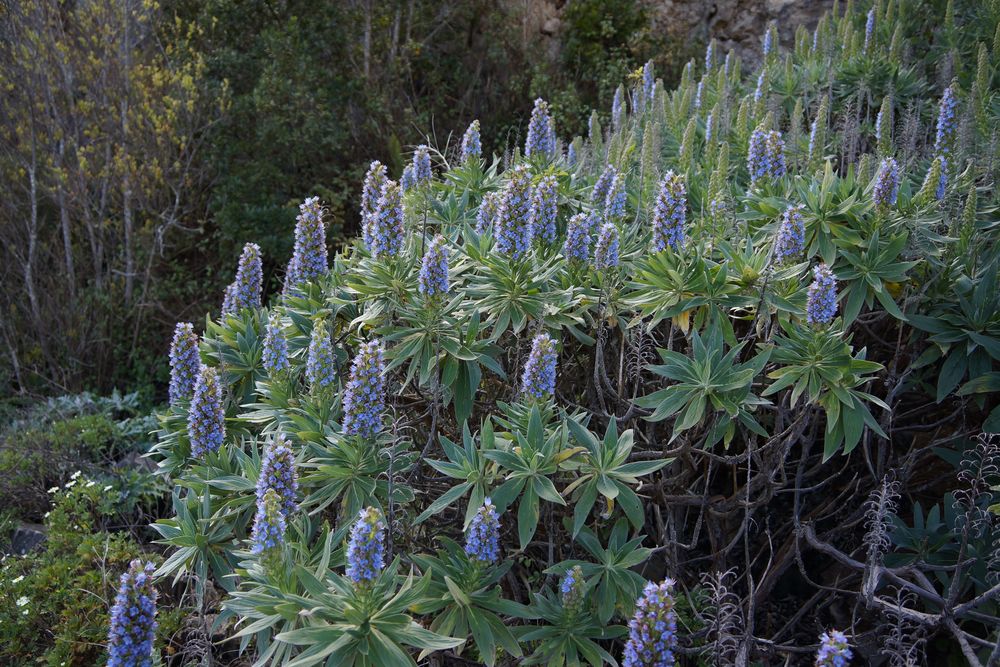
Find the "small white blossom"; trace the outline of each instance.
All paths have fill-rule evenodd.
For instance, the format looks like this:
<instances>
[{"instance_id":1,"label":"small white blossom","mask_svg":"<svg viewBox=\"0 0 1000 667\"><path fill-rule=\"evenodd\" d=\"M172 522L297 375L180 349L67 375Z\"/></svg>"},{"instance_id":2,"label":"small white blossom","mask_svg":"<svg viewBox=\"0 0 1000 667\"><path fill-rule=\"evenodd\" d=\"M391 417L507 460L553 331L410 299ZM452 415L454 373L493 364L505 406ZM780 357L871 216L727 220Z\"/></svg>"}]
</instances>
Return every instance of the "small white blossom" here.
<instances>
[{"instance_id":1,"label":"small white blossom","mask_svg":"<svg viewBox=\"0 0 1000 667\"><path fill-rule=\"evenodd\" d=\"M30 602L30 599L26 596L22 596L17 599L16 603L18 607L22 607L26 605Z\"/></svg>"}]
</instances>

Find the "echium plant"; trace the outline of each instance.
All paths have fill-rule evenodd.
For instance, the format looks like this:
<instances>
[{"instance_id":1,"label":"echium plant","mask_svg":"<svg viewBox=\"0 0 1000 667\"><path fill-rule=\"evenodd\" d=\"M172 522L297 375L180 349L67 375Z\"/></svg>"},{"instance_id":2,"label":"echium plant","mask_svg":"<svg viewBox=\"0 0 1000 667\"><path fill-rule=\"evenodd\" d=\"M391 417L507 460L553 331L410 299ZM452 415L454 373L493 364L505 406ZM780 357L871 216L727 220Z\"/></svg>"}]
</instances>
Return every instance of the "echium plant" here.
<instances>
[{"instance_id":1,"label":"echium plant","mask_svg":"<svg viewBox=\"0 0 1000 667\"><path fill-rule=\"evenodd\" d=\"M369 438L373 437L382 429L382 415L384 408L384 378L385 369L383 348L380 341L373 340L362 344L353 362L343 401L344 411L343 428L345 434Z\"/></svg>"},{"instance_id":2,"label":"echium plant","mask_svg":"<svg viewBox=\"0 0 1000 667\"><path fill-rule=\"evenodd\" d=\"M236 314L237 310L236 303L236 282L231 283L225 288L221 308L221 315L224 316Z\"/></svg>"},{"instance_id":3,"label":"echium plant","mask_svg":"<svg viewBox=\"0 0 1000 667\"><path fill-rule=\"evenodd\" d=\"M755 185L766 179L779 178L785 174L784 144L779 131L765 131L762 127L758 127L751 135L748 150L748 161L747 165L751 180L751 185Z\"/></svg>"},{"instance_id":4,"label":"echium plant","mask_svg":"<svg viewBox=\"0 0 1000 667\"><path fill-rule=\"evenodd\" d=\"M461 144L461 160L463 164L467 164L474 163L481 158L482 151L479 120L478 119L471 122L463 136Z\"/></svg>"},{"instance_id":5,"label":"echium plant","mask_svg":"<svg viewBox=\"0 0 1000 667\"><path fill-rule=\"evenodd\" d=\"M290 370L290 362L288 356L288 343L281 322L280 313L272 312L268 320L265 331L264 344L262 354L262 365L271 377Z\"/></svg>"},{"instance_id":6,"label":"echium plant","mask_svg":"<svg viewBox=\"0 0 1000 667\"><path fill-rule=\"evenodd\" d=\"M222 389L215 369L204 365L200 367L189 411L187 429L193 457L199 458L208 453L218 451L225 440L225 419Z\"/></svg>"},{"instance_id":7,"label":"echium plant","mask_svg":"<svg viewBox=\"0 0 1000 667\"><path fill-rule=\"evenodd\" d=\"M381 258L394 256L398 255L402 247L405 234L404 226L402 194L398 184L394 181L388 179L383 186L371 223L369 250L373 256Z\"/></svg>"},{"instance_id":8,"label":"echium plant","mask_svg":"<svg viewBox=\"0 0 1000 667\"><path fill-rule=\"evenodd\" d=\"M661 182L653 213L653 233L652 248L653 252L661 252L668 247L674 250L683 248L685 240L686 206L686 191L684 182L681 176L670 169Z\"/></svg>"},{"instance_id":9,"label":"echium plant","mask_svg":"<svg viewBox=\"0 0 1000 667\"><path fill-rule=\"evenodd\" d=\"M874 7L869 10L866 20L864 43L863 48L863 53L868 53L871 45L874 34L876 16L875 15L875 9Z\"/></svg>"},{"instance_id":10,"label":"echium plant","mask_svg":"<svg viewBox=\"0 0 1000 667\"><path fill-rule=\"evenodd\" d=\"M251 537L251 551L256 555L264 555L270 558L284 544L287 525L287 518L281 507L281 499L275 489L267 489L262 497L258 497Z\"/></svg>"},{"instance_id":11,"label":"echium plant","mask_svg":"<svg viewBox=\"0 0 1000 667\"><path fill-rule=\"evenodd\" d=\"M886 157L881 162L875 178L872 193L872 201L878 209L886 209L895 205L898 194L900 174L898 165L895 159L891 157Z\"/></svg>"},{"instance_id":12,"label":"echium plant","mask_svg":"<svg viewBox=\"0 0 1000 667\"><path fill-rule=\"evenodd\" d=\"M617 170L611 164L606 166L594 184L591 196L591 201L597 207L604 208L612 182L617 174Z\"/></svg>"},{"instance_id":13,"label":"echium plant","mask_svg":"<svg viewBox=\"0 0 1000 667\"><path fill-rule=\"evenodd\" d=\"M625 217L626 211L626 194L624 177L621 173L615 172L610 181L604 204L605 216L610 220L618 220Z\"/></svg>"},{"instance_id":14,"label":"echium plant","mask_svg":"<svg viewBox=\"0 0 1000 667\"><path fill-rule=\"evenodd\" d=\"M492 192L488 192L484 194L477 212L475 231L479 234L484 234L493 224L497 215L501 197L501 193Z\"/></svg>"},{"instance_id":15,"label":"echium plant","mask_svg":"<svg viewBox=\"0 0 1000 667\"><path fill-rule=\"evenodd\" d=\"M184 400L190 399L193 394L200 366L199 341L191 323L179 322L176 326L170 349L170 366L171 370L169 388L169 399L171 404Z\"/></svg>"},{"instance_id":16,"label":"echium plant","mask_svg":"<svg viewBox=\"0 0 1000 667\"><path fill-rule=\"evenodd\" d=\"M418 291L426 297L434 297L447 294L449 289L449 267L448 263L449 251L444 237L439 234L432 239L422 260L420 272L418 278Z\"/></svg>"},{"instance_id":17,"label":"echium plant","mask_svg":"<svg viewBox=\"0 0 1000 667\"><path fill-rule=\"evenodd\" d=\"M334 384L336 371L333 347L325 320L317 319L314 323L307 352L306 369L306 377L309 387L314 391L320 391Z\"/></svg>"},{"instance_id":18,"label":"echium plant","mask_svg":"<svg viewBox=\"0 0 1000 667\"><path fill-rule=\"evenodd\" d=\"M262 503L267 492L273 490L278 496L282 513L287 517L296 511L298 507L298 479L295 467L295 457L284 434L279 433L264 448L260 472L256 486L256 495L258 506Z\"/></svg>"},{"instance_id":19,"label":"echium plant","mask_svg":"<svg viewBox=\"0 0 1000 667\"><path fill-rule=\"evenodd\" d=\"M948 153L953 143L957 127L957 100L953 85L949 85L945 90L940 101L936 125L934 152L938 154Z\"/></svg>"},{"instance_id":20,"label":"echium plant","mask_svg":"<svg viewBox=\"0 0 1000 667\"><path fill-rule=\"evenodd\" d=\"M844 632L836 630L823 633L820 637L820 647L815 658L815 667L847 667L853 655Z\"/></svg>"},{"instance_id":21,"label":"echium plant","mask_svg":"<svg viewBox=\"0 0 1000 667\"><path fill-rule=\"evenodd\" d=\"M568 220L563 253L567 260L578 262L587 262L589 258L590 246L590 224L586 213L578 213Z\"/></svg>"},{"instance_id":22,"label":"echium plant","mask_svg":"<svg viewBox=\"0 0 1000 667\"><path fill-rule=\"evenodd\" d=\"M518 165L510 171L509 180L502 193L496 217L494 234L498 251L515 259L522 259L528 252L532 238L531 219L531 196L530 177L526 165Z\"/></svg>"},{"instance_id":23,"label":"echium plant","mask_svg":"<svg viewBox=\"0 0 1000 667\"><path fill-rule=\"evenodd\" d=\"M623 122L625 111L624 88L621 84L616 89L613 97L611 114L612 120L612 129L618 131L621 127Z\"/></svg>"},{"instance_id":24,"label":"echium plant","mask_svg":"<svg viewBox=\"0 0 1000 667\"><path fill-rule=\"evenodd\" d=\"M260 247L255 243L246 243L239 260L234 283L233 304L233 312L238 312L245 308L259 308L261 304L262 293L263 275Z\"/></svg>"},{"instance_id":25,"label":"echium plant","mask_svg":"<svg viewBox=\"0 0 1000 667\"><path fill-rule=\"evenodd\" d=\"M649 60L644 65L642 71L642 94L644 102L652 102L655 84L655 78L653 61Z\"/></svg>"},{"instance_id":26,"label":"echium plant","mask_svg":"<svg viewBox=\"0 0 1000 667\"><path fill-rule=\"evenodd\" d=\"M826 264L821 264L813 268L814 280L808 288L807 301L807 321L814 325L827 325L834 319L837 309L837 290L836 279L832 272Z\"/></svg>"},{"instance_id":27,"label":"echium plant","mask_svg":"<svg viewBox=\"0 0 1000 667\"><path fill-rule=\"evenodd\" d=\"M659 584L648 582L637 602L635 613L629 624L629 637L624 650L622 667L672 667L676 662L675 652L677 644L677 616L673 594L674 581L668 578Z\"/></svg>"},{"instance_id":28,"label":"echium plant","mask_svg":"<svg viewBox=\"0 0 1000 667\"><path fill-rule=\"evenodd\" d=\"M775 237L774 248L774 257L778 263L784 262L800 255L805 250L805 228L803 216L804 205L794 205L786 208L782 215L781 222Z\"/></svg>"},{"instance_id":29,"label":"echium plant","mask_svg":"<svg viewBox=\"0 0 1000 667\"><path fill-rule=\"evenodd\" d=\"M326 244L326 234L323 219L323 211L318 196L306 199L300 206L300 212L296 222L293 254L288 266L285 282L286 292L302 283L315 280L325 275L328 269L328 258Z\"/></svg>"},{"instance_id":30,"label":"echium plant","mask_svg":"<svg viewBox=\"0 0 1000 667\"><path fill-rule=\"evenodd\" d=\"M387 180L387 172L385 167L381 162L376 160L371 163L363 181L360 216L361 220L362 240L367 247L371 247L372 230L378 202L383 188Z\"/></svg>"},{"instance_id":31,"label":"echium plant","mask_svg":"<svg viewBox=\"0 0 1000 667\"><path fill-rule=\"evenodd\" d=\"M346 576L357 585L365 586L377 579L385 566L385 525L381 511L374 507L366 507L360 511L357 519L350 532L350 536L346 551Z\"/></svg>"},{"instance_id":32,"label":"echium plant","mask_svg":"<svg viewBox=\"0 0 1000 667\"><path fill-rule=\"evenodd\" d=\"M555 175L547 175L541 179L534 189L531 202L531 226L534 237L545 243L553 243L556 237L557 199L557 181Z\"/></svg>"},{"instance_id":33,"label":"echium plant","mask_svg":"<svg viewBox=\"0 0 1000 667\"><path fill-rule=\"evenodd\" d=\"M564 608L571 617L581 613L586 603L586 583L581 565L576 565L567 570L560 584L560 597Z\"/></svg>"},{"instance_id":34,"label":"echium plant","mask_svg":"<svg viewBox=\"0 0 1000 667\"><path fill-rule=\"evenodd\" d=\"M154 565L150 562L144 563L138 559L131 562L128 569L121 577L118 592L111 610L108 640L108 667L151 667L153 663L153 652L157 623L155 619L157 608L157 592L153 584Z\"/></svg>"},{"instance_id":35,"label":"echium plant","mask_svg":"<svg viewBox=\"0 0 1000 667\"><path fill-rule=\"evenodd\" d=\"M414 153L412 161L414 184L418 186L431 181L433 176L429 151L429 146L421 144L417 147Z\"/></svg>"},{"instance_id":36,"label":"echium plant","mask_svg":"<svg viewBox=\"0 0 1000 667\"><path fill-rule=\"evenodd\" d=\"M543 399L552 396L555 391L557 356L555 342L548 333L542 332L535 336L532 343L532 348L524 368L521 381L521 392L527 396L536 399Z\"/></svg>"},{"instance_id":37,"label":"echium plant","mask_svg":"<svg viewBox=\"0 0 1000 667\"><path fill-rule=\"evenodd\" d=\"M598 272L617 267L620 263L619 248L619 233L617 227L611 223L605 223L600 229L595 247L593 265Z\"/></svg>"},{"instance_id":38,"label":"echium plant","mask_svg":"<svg viewBox=\"0 0 1000 667\"><path fill-rule=\"evenodd\" d=\"M525 156L529 157L538 156L545 158L552 158L556 152L555 137L552 117L549 112L549 104L541 98L536 98L529 123L525 145Z\"/></svg>"},{"instance_id":39,"label":"echium plant","mask_svg":"<svg viewBox=\"0 0 1000 667\"><path fill-rule=\"evenodd\" d=\"M490 498L486 497L482 505L473 518L466 533L465 552L473 562L481 564L493 564L499 559L499 519L495 507Z\"/></svg>"},{"instance_id":40,"label":"echium plant","mask_svg":"<svg viewBox=\"0 0 1000 667\"><path fill-rule=\"evenodd\" d=\"M947 186L947 160L943 155L937 157L932 161L921 187L914 199L922 203L924 203L934 200L941 201L944 197Z\"/></svg>"}]
</instances>

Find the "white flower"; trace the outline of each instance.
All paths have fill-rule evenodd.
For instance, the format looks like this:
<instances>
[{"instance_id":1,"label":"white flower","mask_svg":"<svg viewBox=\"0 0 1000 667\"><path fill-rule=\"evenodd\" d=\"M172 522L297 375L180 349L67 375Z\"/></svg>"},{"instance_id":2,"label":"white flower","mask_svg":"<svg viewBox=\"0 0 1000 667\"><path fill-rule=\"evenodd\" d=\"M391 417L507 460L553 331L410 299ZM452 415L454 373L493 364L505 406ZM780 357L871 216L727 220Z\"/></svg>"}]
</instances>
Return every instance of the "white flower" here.
<instances>
[{"instance_id":1,"label":"white flower","mask_svg":"<svg viewBox=\"0 0 1000 667\"><path fill-rule=\"evenodd\" d=\"M76 480L75 479L71 479L71 481L70 481L63 486L68 489L72 487L76 484Z\"/></svg>"},{"instance_id":2,"label":"white flower","mask_svg":"<svg viewBox=\"0 0 1000 667\"><path fill-rule=\"evenodd\" d=\"M30 599L26 596L22 596L17 599L16 603L18 607L22 607L26 605L30 602Z\"/></svg>"},{"instance_id":3,"label":"white flower","mask_svg":"<svg viewBox=\"0 0 1000 667\"><path fill-rule=\"evenodd\" d=\"M82 473L78 470L79 471L74 472L70 477L71 480L74 480L78 478Z\"/></svg>"},{"instance_id":4,"label":"white flower","mask_svg":"<svg viewBox=\"0 0 1000 667\"><path fill-rule=\"evenodd\" d=\"M107 485L103 487L103 491L105 492L109 491L113 488L112 485Z\"/></svg>"},{"instance_id":5,"label":"white flower","mask_svg":"<svg viewBox=\"0 0 1000 667\"><path fill-rule=\"evenodd\" d=\"M59 487L53 487L49 489L48 488L48 493L51 494L57 493L60 489Z\"/></svg>"},{"instance_id":6,"label":"white flower","mask_svg":"<svg viewBox=\"0 0 1000 667\"><path fill-rule=\"evenodd\" d=\"M23 575L19 575L19 576L13 579L12 582L13 583L15 584L18 583L24 579L24 577Z\"/></svg>"},{"instance_id":7,"label":"white flower","mask_svg":"<svg viewBox=\"0 0 1000 667\"><path fill-rule=\"evenodd\" d=\"M95 481L91 480L86 483L85 488L89 488L95 485L96 483Z\"/></svg>"}]
</instances>

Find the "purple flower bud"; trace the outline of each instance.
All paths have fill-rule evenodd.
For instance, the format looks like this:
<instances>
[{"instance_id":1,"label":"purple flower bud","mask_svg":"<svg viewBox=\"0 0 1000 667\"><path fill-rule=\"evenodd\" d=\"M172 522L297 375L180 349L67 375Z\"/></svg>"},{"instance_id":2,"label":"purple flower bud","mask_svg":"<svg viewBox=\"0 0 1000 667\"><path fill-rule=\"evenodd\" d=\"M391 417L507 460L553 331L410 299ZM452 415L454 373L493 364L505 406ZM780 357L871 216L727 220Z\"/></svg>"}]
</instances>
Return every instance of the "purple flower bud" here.
<instances>
[{"instance_id":1,"label":"purple flower bud","mask_svg":"<svg viewBox=\"0 0 1000 667\"><path fill-rule=\"evenodd\" d=\"M290 363L288 357L288 347L287 340L282 327L280 315L276 312L271 314L266 328L262 356L262 362L265 369L271 377L290 369Z\"/></svg>"},{"instance_id":2,"label":"purple flower bud","mask_svg":"<svg viewBox=\"0 0 1000 667\"><path fill-rule=\"evenodd\" d=\"M551 243L555 241L556 235L557 200L558 194L557 189L558 183L555 175L549 175L542 178L534 189L531 204L531 227L535 237L546 243Z\"/></svg>"},{"instance_id":3,"label":"purple flower bud","mask_svg":"<svg viewBox=\"0 0 1000 667\"><path fill-rule=\"evenodd\" d=\"M287 526L287 519L281 508L281 499L275 490L267 489L262 498L258 499L251 536L252 548L252 553L260 555L277 548L284 544L284 537Z\"/></svg>"},{"instance_id":4,"label":"purple flower bud","mask_svg":"<svg viewBox=\"0 0 1000 667\"><path fill-rule=\"evenodd\" d=\"M487 497L473 518L467 531L466 538L465 553L474 560L484 563L493 563L499 559L499 522L497 514L491 500Z\"/></svg>"},{"instance_id":5,"label":"purple flower bud","mask_svg":"<svg viewBox=\"0 0 1000 667\"><path fill-rule=\"evenodd\" d=\"M381 344L377 339L366 343L362 344L353 361L349 380L346 386L343 403L344 415L343 424L344 434L355 435L365 438L372 438L382 429L382 416L385 401L384 390L384 352Z\"/></svg>"},{"instance_id":6,"label":"purple flower bud","mask_svg":"<svg viewBox=\"0 0 1000 667\"><path fill-rule=\"evenodd\" d=\"M678 250L683 247L685 239L686 205L686 191L683 178L671 170L666 175L661 183L659 192L655 203L653 217L653 241L652 248L654 253L663 252L668 246L674 250Z\"/></svg>"},{"instance_id":7,"label":"purple flower bud","mask_svg":"<svg viewBox=\"0 0 1000 667\"><path fill-rule=\"evenodd\" d=\"M673 593L674 580L667 578L659 585L648 582L637 602L635 613L629 624L629 636L623 653L623 667L673 667L676 659L674 654L677 644L677 618Z\"/></svg>"},{"instance_id":8,"label":"purple flower bud","mask_svg":"<svg viewBox=\"0 0 1000 667\"><path fill-rule=\"evenodd\" d=\"M548 102L538 97L535 101L529 124L525 147L525 157L541 156L545 158L550 158L554 156L556 151L553 121L549 112Z\"/></svg>"},{"instance_id":9,"label":"purple flower bud","mask_svg":"<svg viewBox=\"0 0 1000 667\"><path fill-rule=\"evenodd\" d=\"M881 161L872 192L873 201L878 208L887 208L895 205L897 199L899 186L899 170L897 162L890 156Z\"/></svg>"},{"instance_id":10,"label":"purple flower bud","mask_svg":"<svg viewBox=\"0 0 1000 667\"><path fill-rule=\"evenodd\" d=\"M804 205L788 206L782 216L782 220L775 239L774 252L775 257L779 263L799 255L805 250L805 227L802 213Z\"/></svg>"},{"instance_id":11,"label":"purple flower bud","mask_svg":"<svg viewBox=\"0 0 1000 667\"><path fill-rule=\"evenodd\" d=\"M943 93L940 103L937 121L934 151L939 154L948 153L953 142L957 127L957 100L953 86L948 86Z\"/></svg>"},{"instance_id":12,"label":"purple flower bud","mask_svg":"<svg viewBox=\"0 0 1000 667\"><path fill-rule=\"evenodd\" d=\"M853 656L846 637L842 631L833 630L828 633L824 632L820 637L821 644L816 656L815 667L847 667Z\"/></svg>"},{"instance_id":13,"label":"purple flower bud","mask_svg":"<svg viewBox=\"0 0 1000 667\"><path fill-rule=\"evenodd\" d=\"M225 439L225 417L222 396L222 390L215 369L201 365L189 410L187 429L193 457L200 458L207 453L219 451Z\"/></svg>"},{"instance_id":14,"label":"purple flower bud","mask_svg":"<svg viewBox=\"0 0 1000 667\"><path fill-rule=\"evenodd\" d=\"M545 398L554 394L556 377L557 353L554 340L546 333L542 332L535 336L532 343L532 348L523 371L521 386L522 393L536 399Z\"/></svg>"},{"instance_id":15,"label":"purple flower bud","mask_svg":"<svg viewBox=\"0 0 1000 667\"><path fill-rule=\"evenodd\" d=\"M366 247L370 247L372 230L378 201L387 178L386 167L379 161L372 161L363 183L361 202L362 237Z\"/></svg>"},{"instance_id":16,"label":"purple flower bud","mask_svg":"<svg viewBox=\"0 0 1000 667\"><path fill-rule=\"evenodd\" d=\"M821 264L813 268L814 280L808 288L807 303L807 321L811 324L817 325L828 324L834 319L837 311L837 289L836 278L826 264Z\"/></svg>"},{"instance_id":17,"label":"purple flower bud","mask_svg":"<svg viewBox=\"0 0 1000 667\"><path fill-rule=\"evenodd\" d=\"M346 553L346 576L356 584L364 585L376 579L384 568L385 548L385 526L381 512L377 508L367 507L359 512L358 518L351 530Z\"/></svg>"},{"instance_id":18,"label":"purple flower bud","mask_svg":"<svg viewBox=\"0 0 1000 667\"><path fill-rule=\"evenodd\" d=\"M483 196L477 215L476 224L476 230L477 234L483 234L491 227L496 218L502 193L486 192Z\"/></svg>"},{"instance_id":19,"label":"purple flower bud","mask_svg":"<svg viewBox=\"0 0 1000 667\"><path fill-rule=\"evenodd\" d=\"M480 160L482 152L480 132L480 125L478 120L473 120L468 127L462 139L461 148L462 163L467 164Z\"/></svg>"},{"instance_id":20,"label":"purple flower bud","mask_svg":"<svg viewBox=\"0 0 1000 667\"><path fill-rule=\"evenodd\" d=\"M607 195L605 201L605 214L608 219L612 220L616 220L624 217L626 213L626 195L624 178L620 173L615 172L609 185Z\"/></svg>"},{"instance_id":21,"label":"purple flower bud","mask_svg":"<svg viewBox=\"0 0 1000 667\"><path fill-rule=\"evenodd\" d=\"M560 585L560 593L561 599L564 609L572 615L580 613L583 609L586 599L585 595L586 591L586 584L581 566L576 565L565 573Z\"/></svg>"},{"instance_id":22,"label":"purple flower bud","mask_svg":"<svg viewBox=\"0 0 1000 667\"><path fill-rule=\"evenodd\" d=\"M261 302L263 275L260 248L256 243L247 243L244 247L239 261L234 283L232 297L233 301L232 312L237 313L245 308L260 308Z\"/></svg>"},{"instance_id":23,"label":"purple flower bud","mask_svg":"<svg viewBox=\"0 0 1000 667\"><path fill-rule=\"evenodd\" d=\"M447 294L449 287L448 249L445 238L440 234L435 236L429 245L427 251L422 259L422 264L418 279L418 289L420 293L428 297Z\"/></svg>"},{"instance_id":24,"label":"purple flower bud","mask_svg":"<svg viewBox=\"0 0 1000 667\"><path fill-rule=\"evenodd\" d=\"M301 206L295 229L295 241L292 259L289 264L285 286L287 292L302 283L315 280L325 275L328 269L325 230L323 219L323 211L318 197L307 198Z\"/></svg>"},{"instance_id":25,"label":"purple flower bud","mask_svg":"<svg viewBox=\"0 0 1000 667\"><path fill-rule=\"evenodd\" d=\"M428 145L419 145L414 152L412 164L413 168L413 175L416 185L420 185L424 183L429 183L433 177Z\"/></svg>"},{"instance_id":26,"label":"purple flower bud","mask_svg":"<svg viewBox=\"0 0 1000 667\"><path fill-rule=\"evenodd\" d=\"M401 190L395 181L388 180L384 185L373 216L370 237L371 242L369 249L373 256L380 258L398 255L402 247L405 235L402 196Z\"/></svg>"},{"instance_id":27,"label":"purple flower bud","mask_svg":"<svg viewBox=\"0 0 1000 667\"><path fill-rule=\"evenodd\" d=\"M527 253L532 239L531 212L531 196L530 177L526 165L518 165L511 170L509 180L502 193L495 222L495 230L496 246L498 251L515 259L522 259Z\"/></svg>"},{"instance_id":28,"label":"purple flower bud","mask_svg":"<svg viewBox=\"0 0 1000 667\"><path fill-rule=\"evenodd\" d=\"M111 610L108 644L108 667L151 667L156 630L157 592L153 584L154 565L150 562L144 563L138 559L131 562L128 571L122 574L118 592Z\"/></svg>"},{"instance_id":29,"label":"purple flower bud","mask_svg":"<svg viewBox=\"0 0 1000 667\"><path fill-rule=\"evenodd\" d=\"M624 87L620 84L615 91L612 104L612 128L616 131L620 130L622 126L625 114Z\"/></svg>"},{"instance_id":30,"label":"purple flower bud","mask_svg":"<svg viewBox=\"0 0 1000 667\"><path fill-rule=\"evenodd\" d=\"M170 349L170 359L171 375L169 387L169 399L171 404L191 398L196 382L200 366L199 341L191 323L181 322L176 325Z\"/></svg>"},{"instance_id":31,"label":"purple flower bud","mask_svg":"<svg viewBox=\"0 0 1000 667\"><path fill-rule=\"evenodd\" d=\"M573 261L586 262L589 258L590 234L591 230L588 216L584 213L578 213L571 218L568 223L565 243L563 253L567 260Z\"/></svg>"},{"instance_id":32,"label":"purple flower bud","mask_svg":"<svg viewBox=\"0 0 1000 667\"><path fill-rule=\"evenodd\" d=\"M620 261L619 254L619 233L617 227L611 223L605 223L601 228L598 236L594 254L594 269L601 271L618 266Z\"/></svg>"},{"instance_id":33,"label":"purple flower bud","mask_svg":"<svg viewBox=\"0 0 1000 667\"><path fill-rule=\"evenodd\" d=\"M325 322L321 318L314 322L307 354L306 377L310 388L314 391L323 389L333 384L335 380L335 361L332 343Z\"/></svg>"}]
</instances>

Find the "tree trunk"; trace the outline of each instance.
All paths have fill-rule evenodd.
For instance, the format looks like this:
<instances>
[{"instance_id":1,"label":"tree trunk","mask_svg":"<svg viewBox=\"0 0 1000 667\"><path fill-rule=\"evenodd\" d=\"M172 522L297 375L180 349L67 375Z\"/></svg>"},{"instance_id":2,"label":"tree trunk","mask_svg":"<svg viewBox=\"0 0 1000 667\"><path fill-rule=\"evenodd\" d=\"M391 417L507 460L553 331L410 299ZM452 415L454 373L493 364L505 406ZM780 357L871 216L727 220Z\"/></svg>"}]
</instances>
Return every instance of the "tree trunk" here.
<instances>
[{"instance_id":1,"label":"tree trunk","mask_svg":"<svg viewBox=\"0 0 1000 667\"><path fill-rule=\"evenodd\" d=\"M123 34L121 47L122 61L123 91L121 101L121 149L123 174L122 181L125 270L125 286L124 299L126 306L132 303L135 270L132 198L128 144L129 80L130 76L129 11L128 0L123 1Z\"/></svg>"},{"instance_id":2,"label":"tree trunk","mask_svg":"<svg viewBox=\"0 0 1000 667\"><path fill-rule=\"evenodd\" d=\"M76 293L76 282L71 233L70 218L64 180L65 176L63 171L58 177L57 190L57 202L60 212L60 218L63 241L63 246L66 277L70 295L75 299ZM64 147L64 142L60 141L59 150L60 167L63 167Z\"/></svg>"}]
</instances>

